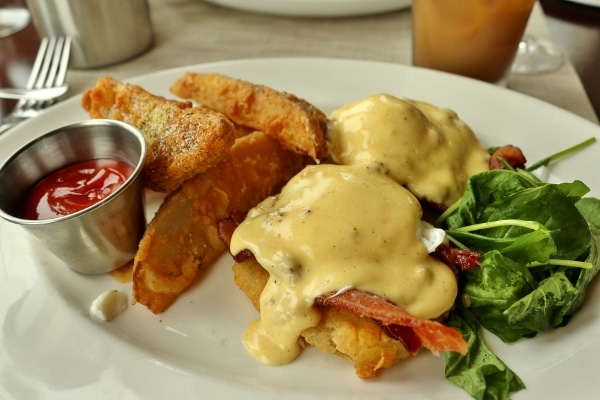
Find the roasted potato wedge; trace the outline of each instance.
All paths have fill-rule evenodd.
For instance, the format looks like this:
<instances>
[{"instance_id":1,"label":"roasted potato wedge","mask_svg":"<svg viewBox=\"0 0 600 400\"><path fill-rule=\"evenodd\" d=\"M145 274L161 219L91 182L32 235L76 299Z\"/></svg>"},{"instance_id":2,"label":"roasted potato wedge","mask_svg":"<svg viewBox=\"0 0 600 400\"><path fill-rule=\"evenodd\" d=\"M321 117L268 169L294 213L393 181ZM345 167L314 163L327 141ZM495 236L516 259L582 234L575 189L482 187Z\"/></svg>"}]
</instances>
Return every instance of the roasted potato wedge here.
<instances>
[{"instance_id":1,"label":"roasted potato wedge","mask_svg":"<svg viewBox=\"0 0 600 400\"><path fill-rule=\"evenodd\" d=\"M167 196L149 225L140 243L139 249L134 259L133 274L133 302L143 304L156 314L164 311L196 278L199 269L208 265L227 249L217 233L217 221L227 217L233 210L248 210L268 196L278 191L284 183L300 170L308 159L283 148L278 141L260 131L238 138L224 159L214 167L188 180L178 189Z\"/></svg>"},{"instance_id":2,"label":"roasted potato wedge","mask_svg":"<svg viewBox=\"0 0 600 400\"><path fill-rule=\"evenodd\" d=\"M189 72L174 83L171 88L172 93L182 98L194 100L202 105L223 113L236 123L262 131L276 138L287 148L297 153L307 155L316 160L323 160L327 155L327 150L324 134L326 130L327 120L326 115L320 110L306 101L291 94L277 91L268 87L232 78L219 74L202 74Z\"/></svg>"},{"instance_id":3,"label":"roasted potato wedge","mask_svg":"<svg viewBox=\"0 0 600 400\"><path fill-rule=\"evenodd\" d=\"M143 173L146 185L153 190L167 193L174 190L191 177L212 167L226 155L233 144L237 135L235 125L222 114L206 108L194 107L192 103L166 99L149 93L139 86L123 83L108 77L101 77L94 86L83 94L82 105L92 118L106 118L119 120L132 124L142 132L148 145L148 151Z\"/></svg>"}]
</instances>

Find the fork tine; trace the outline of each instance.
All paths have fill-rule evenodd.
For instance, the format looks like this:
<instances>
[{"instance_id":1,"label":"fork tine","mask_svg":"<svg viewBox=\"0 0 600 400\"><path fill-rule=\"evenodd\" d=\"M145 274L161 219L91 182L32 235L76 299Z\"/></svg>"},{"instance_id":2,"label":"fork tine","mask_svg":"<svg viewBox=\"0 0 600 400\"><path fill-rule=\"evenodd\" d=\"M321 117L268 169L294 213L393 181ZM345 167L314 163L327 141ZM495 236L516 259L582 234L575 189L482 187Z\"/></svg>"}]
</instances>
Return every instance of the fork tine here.
<instances>
[{"instance_id":1,"label":"fork tine","mask_svg":"<svg viewBox=\"0 0 600 400\"><path fill-rule=\"evenodd\" d=\"M48 43L48 47L46 51L41 70L35 85L35 87L40 88L44 87L49 78L49 73L50 75L53 67L52 62L52 56L55 51L57 43L57 39L54 37L50 37Z\"/></svg>"},{"instance_id":2,"label":"fork tine","mask_svg":"<svg viewBox=\"0 0 600 400\"><path fill-rule=\"evenodd\" d=\"M49 63L47 76L45 78L43 84L44 87L49 88L62 85L64 82L64 78L66 74L66 66L61 63L63 60L65 53L69 51L71 47L65 47L69 45L70 38L62 36L57 38L56 37L51 59L49 56L48 59Z\"/></svg>"},{"instance_id":3,"label":"fork tine","mask_svg":"<svg viewBox=\"0 0 600 400\"><path fill-rule=\"evenodd\" d=\"M34 87L39 88L48 87L48 85L53 78L53 70L54 66L53 59L53 55L57 46L57 38L51 37L48 42L48 46L43 62L42 67L39 74Z\"/></svg>"},{"instance_id":4,"label":"fork tine","mask_svg":"<svg viewBox=\"0 0 600 400\"><path fill-rule=\"evenodd\" d=\"M56 83L55 81L56 86L63 85L66 77L66 72L67 72L70 55L71 45L71 36L67 36L63 38L61 55L59 60L57 60L59 68L56 78Z\"/></svg>"},{"instance_id":5,"label":"fork tine","mask_svg":"<svg viewBox=\"0 0 600 400\"><path fill-rule=\"evenodd\" d=\"M43 38L42 40L27 83L28 89L59 86L63 85L65 80L70 55L71 41L70 36L55 38ZM35 116L41 110L53 104L56 100L38 101L33 100L21 99L16 105L10 114L3 119L0 128L0 134L8 130L21 120Z\"/></svg>"},{"instance_id":6,"label":"fork tine","mask_svg":"<svg viewBox=\"0 0 600 400\"><path fill-rule=\"evenodd\" d=\"M48 38L44 37L42 40L31 71L30 76L27 83L27 88L30 89L34 88L41 70L42 65L44 60L48 45Z\"/></svg>"},{"instance_id":7,"label":"fork tine","mask_svg":"<svg viewBox=\"0 0 600 400\"><path fill-rule=\"evenodd\" d=\"M56 37L51 37L49 38L44 38L45 42L45 46L43 48L40 44L40 48L38 51L38 56L36 56L36 63L39 56L41 57L39 67L33 72L36 72L33 88L43 88L45 84L52 65L52 59L51 55L54 53L56 45ZM23 111L33 109L37 110L41 107L42 103L35 100L27 100L20 109Z\"/></svg>"},{"instance_id":8,"label":"fork tine","mask_svg":"<svg viewBox=\"0 0 600 400\"><path fill-rule=\"evenodd\" d=\"M43 38L41 42L33 65L26 86L29 90L30 89L34 88L40 74L45 57L48 45L48 38ZM22 99L15 105L14 110L19 110L23 109L30 100Z\"/></svg>"},{"instance_id":9,"label":"fork tine","mask_svg":"<svg viewBox=\"0 0 600 400\"><path fill-rule=\"evenodd\" d=\"M47 73L41 86L49 88L59 86L64 84L70 53L71 38L68 36L60 36L52 41L51 39L52 52L48 52L46 67ZM57 99L50 99L52 100L41 101L37 101L36 107L37 109L46 107L54 103Z\"/></svg>"},{"instance_id":10,"label":"fork tine","mask_svg":"<svg viewBox=\"0 0 600 400\"><path fill-rule=\"evenodd\" d=\"M58 86L64 84L70 51L70 46L71 42L70 37L52 37L48 38L39 69L37 79L35 80L34 87L38 88ZM30 100L27 104L23 105L22 111L31 110L40 110L54 103L55 99L43 101Z\"/></svg>"}]
</instances>

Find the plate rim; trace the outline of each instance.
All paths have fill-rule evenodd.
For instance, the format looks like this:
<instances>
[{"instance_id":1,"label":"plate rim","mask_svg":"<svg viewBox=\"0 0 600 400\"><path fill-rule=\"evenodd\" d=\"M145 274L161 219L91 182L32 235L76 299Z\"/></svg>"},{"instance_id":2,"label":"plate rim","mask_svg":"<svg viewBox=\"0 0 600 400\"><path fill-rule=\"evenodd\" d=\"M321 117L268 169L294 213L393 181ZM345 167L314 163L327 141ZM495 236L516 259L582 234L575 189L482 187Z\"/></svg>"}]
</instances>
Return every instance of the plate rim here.
<instances>
[{"instance_id":1,"label":"plate rim","mask_svg":"<svg viewBox=\"0 0 600 400\"><path fill-rule=\"evenodd\" d=\"M271 0L255 0L251 1L239 0L203 0L208 3L242 11L275 16L324 18L347 17L378 14L406 9L411 6L411 0L287 0L283 1Z\"/></svg>"}]
</instances>

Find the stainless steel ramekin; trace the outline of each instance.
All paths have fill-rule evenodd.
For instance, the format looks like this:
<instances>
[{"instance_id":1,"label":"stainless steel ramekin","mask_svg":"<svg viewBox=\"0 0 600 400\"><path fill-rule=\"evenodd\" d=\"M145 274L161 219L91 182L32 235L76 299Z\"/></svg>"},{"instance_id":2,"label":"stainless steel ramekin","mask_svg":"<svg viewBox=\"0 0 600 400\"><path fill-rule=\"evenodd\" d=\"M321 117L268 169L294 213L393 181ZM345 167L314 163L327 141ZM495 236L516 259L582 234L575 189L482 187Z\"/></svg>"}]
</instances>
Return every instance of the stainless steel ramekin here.
<instances>
[{"instance_id":1,"label":"stainless steel ramekin","mask_svg":"<svg viewBox=\"0 0 600 400\"><path fill-rule=\"evenodd\" d=\"M95 274L109 272L125 264L133 258L146 226L144 206L145 200L141 171L146 155L146 141L136 128L118 121L97 119L80 122L57 129L43 135L29 143L12 155L0 168L0 217L22 227L74 270L86 274ZM23 203L29 189L42 178L55 171L74 163L99 158L111 158L126 162L135 168L124 184L103 200L76 213L47 220L31 220L20 217Z\"/></svg>"}]
</instances>

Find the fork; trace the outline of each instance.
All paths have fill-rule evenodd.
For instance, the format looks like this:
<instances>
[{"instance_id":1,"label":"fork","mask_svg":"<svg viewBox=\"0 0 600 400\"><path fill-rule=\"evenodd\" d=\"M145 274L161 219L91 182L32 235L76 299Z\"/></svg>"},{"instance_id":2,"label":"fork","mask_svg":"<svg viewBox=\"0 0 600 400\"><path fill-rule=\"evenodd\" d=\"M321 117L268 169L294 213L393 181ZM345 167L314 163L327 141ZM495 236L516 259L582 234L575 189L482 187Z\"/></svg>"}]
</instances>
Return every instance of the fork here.
<instances>
[{"instance_id":1,"label":"fork","mask_svg":"<svg viewBox=\"0 0 600 400\"><path fill-rule=\"evenodd\" d=\"M18 100L23 99L46 100L51 99L62 96L66 93L68 89L68 85L66 85L48 88L22 89L24 88L0 88L0 98L5 99L14 99Z\"/></svg>"},{"instance_id":2,"label":"fork","mask_svg":"<svg viewBox=\"0 0 600 400\"><path fill-rule=\"evenodd\" d=\"M55 37L45 38L42 40L27 83L27 89L40 88L49 88L63 86L66 75L69 60L71 44L71 38L68 36ZM23 120L36 116L44 109L55 103L56 99L46 100L42 100L20 99L11 113L5 116L0 127L0 135Z\"/></svg>"}]
</instances>

